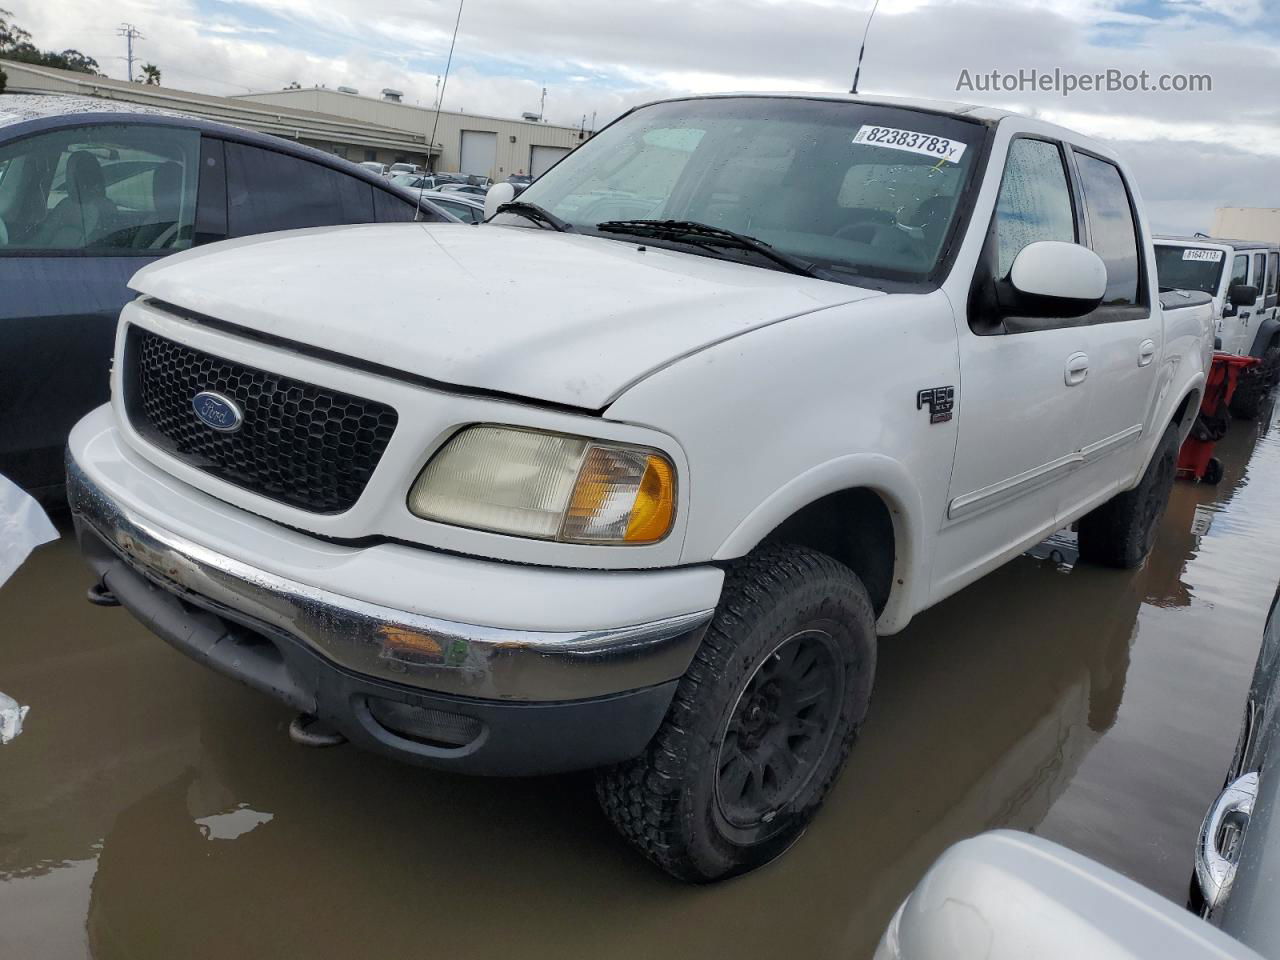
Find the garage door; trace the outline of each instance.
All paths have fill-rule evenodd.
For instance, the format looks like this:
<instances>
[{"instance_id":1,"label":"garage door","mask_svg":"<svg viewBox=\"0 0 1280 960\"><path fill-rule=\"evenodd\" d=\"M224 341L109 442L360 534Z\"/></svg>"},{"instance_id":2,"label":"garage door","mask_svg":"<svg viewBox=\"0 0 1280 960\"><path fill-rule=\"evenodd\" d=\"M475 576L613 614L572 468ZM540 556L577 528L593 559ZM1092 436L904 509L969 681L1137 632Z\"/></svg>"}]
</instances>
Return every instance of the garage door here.
<instances>
[{"instance_id":1,"label":"garage door","mask_svg":"<svg viewBox=\"0 0 1280 960\"><path fill-rule=\"evenodd\" d=\"M533 145L531 149L530 176L537 178L569 152L568 148L560 147Z\"/></svg>"},{"instance_id":2,"label":"garage door","mask_svg":"<svg viewBox=\"0 0 1280 960\"><path fill-rule=\"evenodd\" d=\"M496 163L496 154L497 134L493 132L462 130L461 135L460 170L466 174L488 177L493 177Z\"/></svg>"}]
</instances>

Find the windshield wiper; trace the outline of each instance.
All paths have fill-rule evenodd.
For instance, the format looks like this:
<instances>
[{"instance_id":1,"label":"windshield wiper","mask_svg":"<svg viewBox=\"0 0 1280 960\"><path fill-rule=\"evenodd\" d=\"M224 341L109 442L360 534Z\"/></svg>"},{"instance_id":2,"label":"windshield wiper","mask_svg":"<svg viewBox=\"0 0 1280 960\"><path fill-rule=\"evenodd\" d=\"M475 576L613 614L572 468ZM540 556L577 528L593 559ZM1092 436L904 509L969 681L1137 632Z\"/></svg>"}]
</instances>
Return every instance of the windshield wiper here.
<instances>
[{"instance_id":1,"label":"windshield wiper","mask_svg":"<svg viewBox=\"0 0 1280 960\"><path fill-rule=\"evenodd\" d=\"M562 219L536 204L527 201L513 200L498 206L495 213L510 213L524 217L537 223L545 224L558 232L576 232L572 224Z\"/></svg>"},{"instance_id":2,"label":"windshield wiper","mask_svg":"<svg viewBox=\"0 0 1280 960\"><path fill-rule=\"evenodd\" d=\"M825 273L813 264L777 250L766 242L750 236L699 222L680 220L631 219L607 221L596 224L596 229L602 232L678 240L687 236L693 244L707 247L718 246L751 251L772 261L793 273L814 278L825 278Z\"/></svg>"}]
</instances>

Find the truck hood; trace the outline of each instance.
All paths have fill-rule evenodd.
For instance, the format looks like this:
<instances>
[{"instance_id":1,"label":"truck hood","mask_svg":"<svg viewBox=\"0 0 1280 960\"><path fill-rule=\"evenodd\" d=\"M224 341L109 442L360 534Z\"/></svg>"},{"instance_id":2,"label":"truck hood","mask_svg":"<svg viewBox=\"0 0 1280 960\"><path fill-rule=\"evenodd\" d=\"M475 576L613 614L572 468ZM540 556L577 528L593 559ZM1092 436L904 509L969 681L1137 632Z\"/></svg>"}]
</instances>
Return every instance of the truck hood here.
<instances>
[{"instance_id":1,"label":"truck hood","mask_svg":"<svg viewBox=\"0 0 1280 960\"><path fill-rule=\"evenodd\" d=\"M769 324L828 307L882 294L870 290L628 242L517 227L403 223L308 229L229 241L168 257L140 270L129 284L137 292L213 318L458 387L492 391L593 410L603 409L630 385L659 368L710 345Z\"/></svg>"}]
</instances>

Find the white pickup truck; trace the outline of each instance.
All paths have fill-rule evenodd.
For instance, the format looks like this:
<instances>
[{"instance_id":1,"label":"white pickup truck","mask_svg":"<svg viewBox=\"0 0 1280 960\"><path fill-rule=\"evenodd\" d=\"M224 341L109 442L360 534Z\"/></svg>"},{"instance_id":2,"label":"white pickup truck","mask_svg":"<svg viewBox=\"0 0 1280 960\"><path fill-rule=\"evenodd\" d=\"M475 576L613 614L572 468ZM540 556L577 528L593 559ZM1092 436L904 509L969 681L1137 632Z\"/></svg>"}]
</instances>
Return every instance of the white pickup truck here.
<instances>
[{"instance_id":1,"label":"white pickup truck","mask_svg":"<svg viewBox=\"0 0 1280 960\"><path fill-rule=\"evenodd\" d=\"M1263 363L1245 371L1232 399L1231 412L1248 420L1256 417L1266 395L1280 377L1280 297L1277 285L1280 274L1280 246L1264 242L1220 239L1203 236L1187 237L1159 236L1154 239L1158 280L1161 287L1206 292L1213 300L1218 346L1223 353L1239 356L1255 356Z\"/></svg>"},{"instance_id":2,"label":"white pickup truck","mask_svg":"<svg viewBox=\"0 0 1280 960\"><path fill-rule=\"evenodd\" d=\"M634 109L564 159L515 200L498 184L489 225L401 224L303 230L212 245L140 270L119 327L110 403L79 423L68 444L69 490L84 554L102 579L91 598L123 605L178 649L293 706L298 740L340 740L436 767L489 775L596 768L603 810L641 851L674 876L703 882L751 869L784 851L812 818L849 752L870 702L878 639L1061 527L1077 522L1083 558L1131 568L1148 554L1174 475L1176 452L1195 415L1213 342L1207 295L1159 295L1143 208L1123 163L1104 146L1056 126L984 107L804 94L683 98Z\"/></svg>"}]
</instances>

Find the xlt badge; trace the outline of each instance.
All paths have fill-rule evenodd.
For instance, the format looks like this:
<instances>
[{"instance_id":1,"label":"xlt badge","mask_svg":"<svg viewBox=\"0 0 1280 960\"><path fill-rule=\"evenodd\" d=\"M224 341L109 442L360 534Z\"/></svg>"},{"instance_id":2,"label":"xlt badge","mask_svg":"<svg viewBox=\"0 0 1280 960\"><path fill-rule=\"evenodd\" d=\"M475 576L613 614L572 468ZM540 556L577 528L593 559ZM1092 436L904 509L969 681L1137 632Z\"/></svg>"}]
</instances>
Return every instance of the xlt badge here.
<instances>
[{"instance_id":1,"label":"xlt badge","mask_svg":"<svg viewBox=\"0 0 1280 960\"><path fill-rule=\"evenodd\" d=\"M921 409L927 405L930 411L930 423L934 424L946 422L951 420L954 406L954 386L939 386L920 390L917 395L917 410Z\"/></svg>"}]
</instances>

